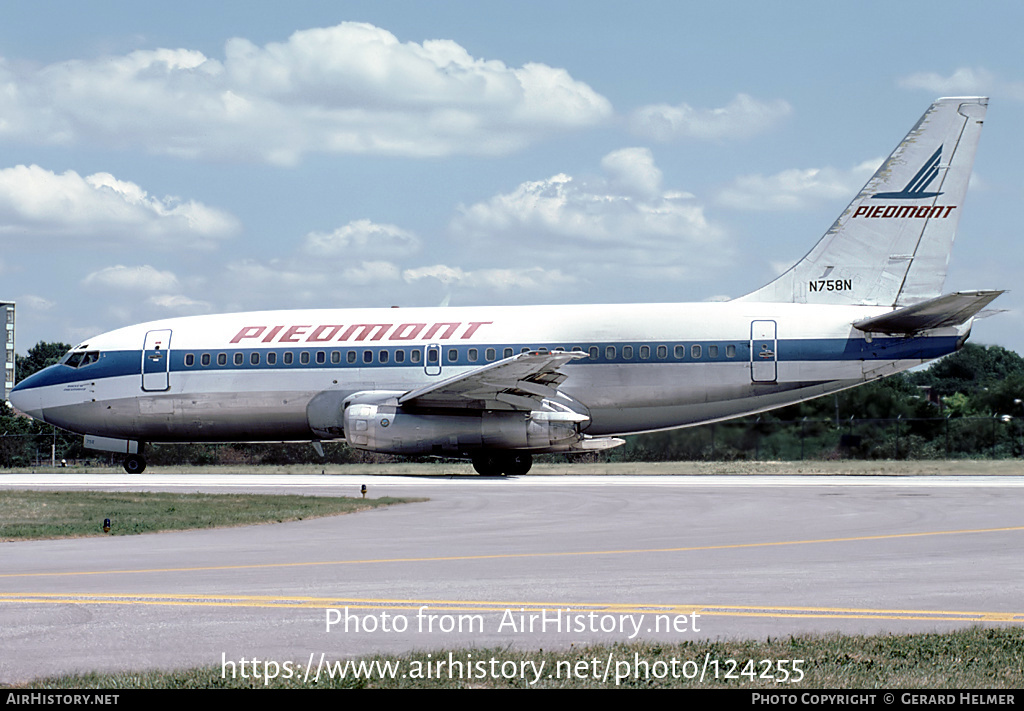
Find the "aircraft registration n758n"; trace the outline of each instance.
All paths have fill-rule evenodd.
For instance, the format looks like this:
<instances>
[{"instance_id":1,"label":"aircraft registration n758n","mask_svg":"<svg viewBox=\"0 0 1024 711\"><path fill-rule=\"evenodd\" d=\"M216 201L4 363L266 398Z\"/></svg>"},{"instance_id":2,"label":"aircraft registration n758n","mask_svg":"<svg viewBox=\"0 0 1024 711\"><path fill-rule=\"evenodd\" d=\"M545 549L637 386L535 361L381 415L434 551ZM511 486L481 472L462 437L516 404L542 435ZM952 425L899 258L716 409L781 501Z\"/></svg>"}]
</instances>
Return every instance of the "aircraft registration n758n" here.
<instances>
[{"instance_id":1,"label":"aircraft registration n758n","mask_svg":"<svg viewBox=\"0 0 1024 711\"><path fill-rule=\"evenodd\" d=\"M975 316L1002 291L942 292L947 266L987 105L986 97L939 98L926 112L811 251L773 282L733 301L715 303L269 311L166 319L104 333L75 347L60 362L25 379L10 394L15 407L37 419L86 435L86 447L124 453L126 471L143 471L145 443L237 441L347 441L352 448L382 453L468 457L481 474L522 474L530 469L533 453L597 451L624 443L620 435L701 424L759 412L834 392L895 373L955 351L965 342Z\"/></svg>"}]
</instances>

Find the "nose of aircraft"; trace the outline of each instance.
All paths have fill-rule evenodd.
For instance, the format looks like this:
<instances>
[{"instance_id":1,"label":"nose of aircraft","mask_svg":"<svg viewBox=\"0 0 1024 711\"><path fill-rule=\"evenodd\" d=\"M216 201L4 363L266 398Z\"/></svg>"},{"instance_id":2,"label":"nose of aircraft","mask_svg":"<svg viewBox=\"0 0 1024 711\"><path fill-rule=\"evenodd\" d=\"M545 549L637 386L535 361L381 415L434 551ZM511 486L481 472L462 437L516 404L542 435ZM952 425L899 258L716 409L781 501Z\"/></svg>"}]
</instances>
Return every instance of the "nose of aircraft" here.
<instances>
[{"instance_id":1,"label":"nose of aircraft","mask_svg":"<svg viewBox=\"0 0 1024 711\"><path fill-rule=\"evenodd\" d=\"M41 400L41 393L39 389L33 387L31 382L34 376L30 376L28 379L17 384L10 393L10 402L16 409L30 416L35 419L45 422Z\"/></svg>"}]
</instances>

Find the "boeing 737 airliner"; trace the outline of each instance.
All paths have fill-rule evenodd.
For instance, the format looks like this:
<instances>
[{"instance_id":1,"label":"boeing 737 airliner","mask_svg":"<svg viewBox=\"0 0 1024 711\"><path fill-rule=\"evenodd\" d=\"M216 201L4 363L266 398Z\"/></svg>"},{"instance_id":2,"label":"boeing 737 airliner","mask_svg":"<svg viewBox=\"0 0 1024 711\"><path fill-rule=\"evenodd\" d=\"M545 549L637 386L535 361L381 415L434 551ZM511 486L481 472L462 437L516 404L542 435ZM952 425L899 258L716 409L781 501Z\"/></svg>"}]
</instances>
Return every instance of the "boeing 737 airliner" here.
<instances>
[{"instance_id":1,"label":"boeing 737 airliner","mask_svg":"<svg viewBox=\"0 0 1024 711\"><path fill-rule=\"evenodd\" d=\"M35 418L84 435L87 447L124 453L127 472L143 471L145 443L236 441L347 441L353 448L382 453L469 457L480 474L524 474L536 453L593 451L621 445L619 435L707 423L777 408L887 376L957 350L967 338L974 317L1002 291L941 292L987 104L985 97L941 98L930 107L808 255L771 283L742 297L722 303L273 311L165 319L101 334L73 348L60 362L25 379L10 394L15 407Z\"/></svg>"}]
</instances>

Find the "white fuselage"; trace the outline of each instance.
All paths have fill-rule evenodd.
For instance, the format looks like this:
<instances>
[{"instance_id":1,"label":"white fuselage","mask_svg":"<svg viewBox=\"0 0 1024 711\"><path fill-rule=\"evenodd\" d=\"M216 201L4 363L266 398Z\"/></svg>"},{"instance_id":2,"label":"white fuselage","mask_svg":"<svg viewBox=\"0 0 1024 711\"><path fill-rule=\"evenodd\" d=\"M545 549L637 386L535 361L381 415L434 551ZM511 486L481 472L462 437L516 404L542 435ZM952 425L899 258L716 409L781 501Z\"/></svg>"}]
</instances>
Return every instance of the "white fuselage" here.
<instances>
[{"instance_id":1,"label":"white fuselage","mask_svg":"<svg viewBox=\"0 0 1024 711\"><path fill-rule=\"evenodd\" d=\"M591 356L565 365L567 377L558 390L587 410L586 435L599 436L681 427L758 412L815 397L898 372L955 350L969 327L937 329L912 338L865 335L850 324L891 310L883 307L735 302L720 303L273 311L167 319L113 331L84 342L72 352L91 355L43 370L19 385L11 399L18 408L57 426L85 434L147 442L202 441L286 441L324 439L311 430L306 407L323 392L409 391L527 350L580 350Z\"/></svg>"}]
</instances>

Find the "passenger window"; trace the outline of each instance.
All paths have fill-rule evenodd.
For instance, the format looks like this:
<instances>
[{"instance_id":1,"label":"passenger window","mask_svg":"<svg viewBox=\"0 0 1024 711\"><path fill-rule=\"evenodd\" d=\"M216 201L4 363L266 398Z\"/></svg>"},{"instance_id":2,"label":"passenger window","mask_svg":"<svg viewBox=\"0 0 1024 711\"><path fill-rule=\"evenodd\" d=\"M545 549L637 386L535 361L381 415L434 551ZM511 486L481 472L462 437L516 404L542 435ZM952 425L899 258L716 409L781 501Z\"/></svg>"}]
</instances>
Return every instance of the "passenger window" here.
<instances>
[{"instance_id":1,"label":"passenger window","mask_svg":"<svg viewBox=\"0 0 1024 711\"><path fill-rule=\"evenodd\" d=\"M250 354L250 364L255 366L260 364L260 356L259 352L255 351Z\"/></svg>"},{"instance_id":2,"label":"passenger window","mask_svg":"<svg viewBox=\"0 0 1024 711\"><path fill-rule=\"evenodd\" d=\"M398 349L395 353L395 359L396 363L403 363L405 360L405 353L404 349Z\"/></svg>"},{"instance_id":3,"label":"passenger window","mask_svg":"<svg viewBox=\"0 0 1024 711\"><path fill-rule=\"evenodd\" d=\"M436 348L431 348L427 354L427 360L428 364L435 365L439 362L439 352Z\"/></svg>"},{"instance_id":4,"label":"passenger window","mask_svg":"<svg viewBox=\"0 0 1024 711\"><path fill-rule=\"evenodd\" d=\"M709 358L718 358L719 352L719 347L716 345L711 345L708 350Z\"/></svg>"},{"instance_id":5,"label":"passenger window","mask_svg":"<svg viewBox=\"0 0 1024 711\"><path fill-rule=\"evenodd\" d=\"M189 353L185 355L184 363L186 367L192 367L194 364L194 354Z\"/></svg>"},{"instance_id":6,"label":"passenger window","mask_svg":"<svg viewBox=\"0 0 1024 711\"><path fill-rule=\"evenodd\" d=\"M691 346L691 357L695 359L701 358L701 347L698 343Z\"/></svg>"},{"instance_id":7,"label":"passenger window","mask_svg":"<svg viewBox=\"0 0 1024 711\"><path fill-rule=\"evenodd\" d=\"M726 358L734 358L736 354L736 349L735 345L727 345L726 350Z\"/></svg>"},{"instance_id":8,"label":"passenger window","mask_svg":"<svg viewBox=\"0 0 1024 711\"><path fill-rule=\"evenodd\" d=\"M368 350L363 351L363 362L369 364L367 363L372 363L373 358L372 351Z\"/></svg>"},{"instance_id":9,"label":"passenger window","mask_svg":"<svg viewBox=\"0 0 1024 711\"><path fill-rule=\"evenodd\" d=\"M478 349L474 348L470 348L468 351L468 357L469 361L475 363L478 359Z\"/></svg>"},{"instance_id":10,"label":"passenger window","mask_svg":"<svg viewBox=\"0 0 1024 711\"><path fill-rule=\"evenodd\" d=\"M417 349L410 351L410 359L412 363L417 364L421 362L422 356L422 352Z\"/></svg>"},{"instance_id":11,"label":"passenger window","mask_svg":"<svg viewBox=\"0 0 1024 711\"><path fill-rule=\"evenodd\" d=\"M591 346L589 350L590 359L595 360L599 359L599 348L596 346Z\"/></svg>"},{"instance_id":12,"label":"passenger window","mask_svg":"<svg viewBox=\"0 0 1024 711\"><path fill-rule=\"evenodd\" d=\"M326 353L323 351L317 351L315 359L317 364L322 364L326 363Z\"/></svg>"},{"instance_id":13,"label":"passenger window","mask_svg":"<svg viewBox=\"0 0 1024 711\"><path fill-rule=\"evenodd\" d=\"M268 365L276 365L277 356L276 352L271 351L266 354L266 361Z\"/></svg>"},{"instance_id":14,"label":"passenger window","mask_svg":"<svg viewBox=\"0 0 1024 711\"><path fill-rule=\"evenodd\" d=\"M485 359L488 361L494 361L496 358L496 352L494 348L488 348L485 352Z\"/></svg>"},{"instance_id":15,"label":"passenger window","mask_svg":"<svg viewBox=\"0 0 1024 711\"><path fill-rule=\"evenodd\" d=\"M508 358L512 356L513 354L513 349L511 348L505 348L503 351L503 358Z\"/></svg>"},{"instance_id":16,"label":"passenger window","mask_svg":"<svg viewBox=\"0 0 1024 711\"><path fill-rule=\"evenodd\" d=\"M633 359L633 346L624 346L622 352L624 359Z\"/></svg>"},{"instance_id":17,"label":"passenger window","mask_svg":"<svg viewBox=\"0 0 1024 711\"><path fill-rule=\"evenodd\" d=\"M657 348L657 356L659 359L663 359L667 358L668 351L667 346L663 345L659 345Z\"/></svg>"},{"instance_id":18,"label":"passenger window","mask_svg":"<svg viewBox=\"0 0 1024 711\"><path fill-rule=\"evenodd\" d=\"M645 345L640 347L640 358L645 360L650 358L650 347Z\"/></svg>"},{"instance_id":19,"label":"passenger window","mask_svg":"<svg viewBox=\"0 0 1024 711\"><path fill-rule=\"evenodd\" d=\"M201 357L201 365L205 367L211 365L211 355L208 353L203 353Z\"/></svg>"},{"instance_id":20,"label":"passenger window","mask_svg":"<svg viewBox=\"0 0 1024 711\"><path fill-rule=\"evenodd\" d=\"M331 364L340 364L341 360L341 355L340 351L332 351L331 356Z\"/></svg>"},{"instance_id":21,"label":"passenger window","mask_svg":"<svg viewBox=\"0 0 1024 711\"><path fill-rule=\"evenodd\" d=\"M616 356L616 350L615 346L607 346L605 352L606 359L610 360L614 360Z\"/></svg>"},{"instance_id":22,"label":"passenger window","mask_svg":"<svg viewBox=\"0 0 1024 711\"><path fill-rule=\"evenodd\" d=\"M346 359L348 364L355 363L357 359L357 355L355 351L350 350L347 353Z\"/></svg>"},{"instance_id":23,"label":"passenger window","mask_svg":"<svg viewBox=\"0 0 1024 711\"><path fill-rule=\"evenodd\" d=\"M244 357L243 353L239 352L235 352L233 358L234 364L238 366L243 365Z\"/></svg>"},{"instance_id":24,"label":"passenger window","mask_svg":"<svg viewBox=\"0 0 1024 711\"><path fill-rule=\"evenodd\" d=\"M227 358L226 353L219 353L217 357L217 362L218 366L225 366L227 363Z\"/></svg>"},{"instance_id":25,"label":"passenger window","mask_svg":"<svg viewBox=\"0 0 1024 711\"><path fill-rule=\"evenodd\" d=\"M454 363L458 362L458 354L457 349L448 349L448 363Z\"/></svg>"},{"instance_id":26,"label":"passenger window","mask_svg":"<svg viewBox=\"0 0 1024 711\"><path fill-rule=\"evenodd\" d=\"M674 348L674 357L679 360L685 359L685 347L681 345L676 345Z\"/></svg>"},{"instance_id":27,"label":"passenger window","mask_svg":"<svg viewBox=\"0 0 1024 711\"><path fill-rule=\"evenodd\" d=\"M310 357L309 352L304 351L300 353L300 364L304 365L310 363Z\"/></svg>"},{"instance_id":28,"label":"passenger window","mask_svg":"<svg viewBox=\"0 0 1024 711\"><path fill-rule=\"evenodd\" d=\"M379 350L379 363L387 363L389 359L389 352L386 350Z\"/></svg>"},{"instance_id":29,"label":"passenger window","mask_svg":"<svg viewBox=\"0 0 1024 711\"><path fill-rule=\"evenodd\" d=\"M285 365L291 365L293 362L293 352L285 352L283 356L283 361Z\"/></svg>"}]
</instances>

